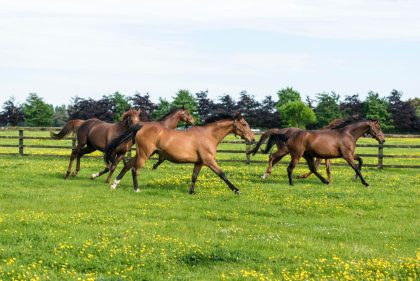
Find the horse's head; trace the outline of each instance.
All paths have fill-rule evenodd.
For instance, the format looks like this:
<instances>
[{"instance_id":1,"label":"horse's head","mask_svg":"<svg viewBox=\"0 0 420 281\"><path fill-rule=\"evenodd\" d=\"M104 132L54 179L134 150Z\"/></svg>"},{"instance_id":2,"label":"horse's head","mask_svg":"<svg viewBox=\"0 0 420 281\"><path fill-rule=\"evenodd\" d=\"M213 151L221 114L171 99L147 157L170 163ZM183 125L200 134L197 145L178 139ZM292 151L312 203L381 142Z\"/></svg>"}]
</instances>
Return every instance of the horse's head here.
<instances>
[{"instance_id":1,"label":"horse's head","mask_svg":"<svg viewBox=\"0 0 420 281\"><path fill-rule=\"evenodd\" d=\"M376 120L370 120L369 125L369 129L368 134L369 134L374 138L381 144L383 144L385 141L384 135L380 127L379 121L375 119Z\"/></svg>"},{"instance_id":2,"label":"horse's head","mask_svg":"<svg viewBox=\"0 0 420 281\"><path fill-rule=\"evenodd\" d=\"M237 113L233 122L233 132L234 134L239 136L243 139L250 143L255 141L255 136L246 120L243 117L240 113Z\"/></svg>"},{"instance_id":3,"label":"horse's head","mask_svg":"<svg viewBox=\"0 0 420 281\"><path fill-rule=\"evenodd\" d=\"M190 125L194 125L195 121L194 117L191 114L187 109L183 106L180 110L181 121L185 122Z\"/></svg>"},{"instance_id":4,"label":"horse's head","mask_svg":"<svg viewBox=\"0 0 420 281\"><path fill-rule=\"evenodd\" d=\"M127 122L128 127L130 127L141 122L140 117L141 110L131 109L123 113L122 118L122 120Z\"/></svg>"}]
</instances>

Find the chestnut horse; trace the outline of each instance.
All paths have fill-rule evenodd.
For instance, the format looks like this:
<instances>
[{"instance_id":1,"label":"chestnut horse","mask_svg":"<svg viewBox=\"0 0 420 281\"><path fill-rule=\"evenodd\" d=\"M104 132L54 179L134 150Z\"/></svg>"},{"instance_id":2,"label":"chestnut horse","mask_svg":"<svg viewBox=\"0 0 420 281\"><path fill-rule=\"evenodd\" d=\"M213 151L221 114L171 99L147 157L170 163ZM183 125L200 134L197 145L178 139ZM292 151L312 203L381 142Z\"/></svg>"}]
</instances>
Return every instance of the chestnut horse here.
<instances>
[{"instance_id":1,"label":"chestnut horse","mask_svg":"<svg viewBox=\"0 0 420 281\"><path fill-rule=\"evenodd\" d=\"M181 121L185 122L190 125L194 125L194 120L193 116L189 113L190 112L183 107L181 108L174 108L170 110L170 111L157 121L140 121L139 124L153 124L165 127L165 128L174 129L177 127L179 122ZM94 179L109 171L110 172L105 182L108 183L119 162L123 159L126 153L131 149L133 143L131 141L119 148L115 152L115 162L110 167L107 165L104 170L96 174L92 174L91 179ZM166 160L163 157L159 156L159 160L157 164L158 165Z\"/></svg>"},{"instance_id":2,"label":"chestnut horse","mask_svg":"<svg viewBox=\"0 0 420 281\"><path fill-rule=\"evenodd\" d=\"M281 128L283 129L276 128L270 129L263 133L255 147L250 151L247 154L255 155L264 142L273 134L284 134L290 137L290 136L302 129L291 127L293 128ZM271 175L273 166L278 163L282 157L282 152L277 151L269 155L268 166L265 173L261 176L262 180L267 178ZM361 119L359 118L351 117L345 120L339 119L335 119L321 129L334 129L338 126L344 124L348 124ZM331 163L329 159L325 159L326 173L327 173L328 181L331 182ZM305 178L309 177L312 173L310 170L309 172L298 176L298 178ZM321 158L316 158L315 163L315 167L318 168L321 162ZM278 150L282 144L279 142L280 143L276 143Z\"/></svg>"},{"instance_id":3,"label":"chestnut horse","mask_svg":"<svg viewBox=\"0 0 420 281\"><path fill-rule=\"evenodd\" d=\"M354 154L357 140L366 133L371 135L381 143L385 142L383 133L377 120L359 120L349 124L346 122L340 125L336 126L334 130L304 130L298 131L291 135L281 134L272 134L269 139L267 146L264 153L268 153L275 142L281 144L278 153L279 160L290 152L291 160L287 169L289 181L289 185L293 185L292 174L295 167L298 163L302 155L306 161L311 172L315 174L324 184L330 183L318 173L314 163L314 157L325 159L338 158L344 158L352 168L365 186L369 186L361 174L361 170L363 162L362 159ZM359 161L358 165L354 164L354 160Z\"/></svg>"},{"instance_id":4,"label":"chestnut horse","mask_svg":"<svg viewBox=\"0 0 420 281\"><path fill-rule=\"evenodd\" d=\"M72 152L69 165L64 177L66 180L71 172L72 165L76 157L77 161L76 170L75 169L72 175L76 176L80 170L80 159L83 155L91 153L97 150L104 151L105 148L110 141L119 135L130 130L131 126L140 122L140 110L131 109L122 114L122 120L113 124L105 122L95 118L89 119L80 124L80 122L75 123L75 120L68 121L58 134L51 133L51 138L60 139L71 133L77 133L77 146ZM118 148L118 155L123 155L121 159L133 144L127 144L126 146ZM78 123L78 127L74 125Z\"/></svg>"},{"instance_id":5,"label":"chestnut horse","mask_svg":"<svg viewBox=\"0 0 420 281\"><path fill-rule=\"evenodd\" d=\"M195 194L195 183L203 165L208 167L220 177L228 186L233 191L238 195L240 190L232 184L217 164L215 159L217 146L228 134L233 133L250 142L254 141L255 137L250 127L243 117L239 114L234 115L228 114L218 114L207 119L203 125L199 126L195 126L185 131L180 131L168 129L163 127L150 124L139 125L129 133L126 133L122 135L108 146L105 153L105 159L107 163L112 163L113 159L113 150L128 141L135 137L137 155L131 161L126 163L124 167L111 186L111 190L116 188L127 171L131 168L134 170L133 177L134 190L138 193L139 189L137 179L140 168L144 167L145 163L156 150L166 159L174 163L193 163L194 167L192 177L192 182L189 191L190 194Z\"/></svg>"}]
</instances>

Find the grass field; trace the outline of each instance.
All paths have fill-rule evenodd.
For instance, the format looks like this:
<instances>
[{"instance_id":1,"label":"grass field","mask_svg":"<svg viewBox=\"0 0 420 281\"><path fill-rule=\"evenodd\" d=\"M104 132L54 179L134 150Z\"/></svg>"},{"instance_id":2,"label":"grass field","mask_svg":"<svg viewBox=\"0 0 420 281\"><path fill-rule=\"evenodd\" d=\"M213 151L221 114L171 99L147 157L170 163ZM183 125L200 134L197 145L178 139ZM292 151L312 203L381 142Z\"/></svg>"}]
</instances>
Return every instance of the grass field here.
<instances>
[{"instance_id":1,"label":"grass field","mask_svg":"<svg viewBox=\"0 0 420 281\"><path fill-rule=\"evenodd\" d=\"M324 187L316 177L295 181L295 187L288 187L285 166L280 165L274 169L272 177L266 180L259 178L266 168L266 164L221 163L222 169L243 194L236 196L209 169L203 169L197 183L197 196L187 195L193 165L177 165L166 162L156 171L152 171L150 160L140 176L141 193L133 193L130 175L125 178L116 191L110 192L103 178L90 181L89 176L103 167L102 158L87 157L82 160L82 169L78 176L65 181L62 177L69 159L61 157L30 156L24 157L2 155L0 161L0 280L262 280L415 280L420 278L420 172L415 169L386 169L366 168L363 172L371 187L365 189L362 184L351 180L353 173L349 167L333 167L333 184ZM70 150L27 148L27 153L39 154L48 153L68 155ZM69 145L70 141L25 140L25 144ZM420 139L388 139L389 144L419 144ZM418 154L420 150L394 149L387 154ZM244 154L219 154L218 159L244 159ZM394 163L420 163L419 159L388 159ZM222 144L221 149L244 149L242 145ZM358 148L362 153L376 153L376 148ZM16 152L17 148L0 148L0 153ZM48 132L27 132L32 136L47 136ZM307 168L301 164L294 174L303 173ZM15 139L0 139L0 143L17 143ZM372 139L361 139L362 143L374 143ZM256 160L267 159L266 155L257 155ZM377 163L373 157L365 162ZM1 136L12 132L0 132Z\"/></svg>"}]
</instances>

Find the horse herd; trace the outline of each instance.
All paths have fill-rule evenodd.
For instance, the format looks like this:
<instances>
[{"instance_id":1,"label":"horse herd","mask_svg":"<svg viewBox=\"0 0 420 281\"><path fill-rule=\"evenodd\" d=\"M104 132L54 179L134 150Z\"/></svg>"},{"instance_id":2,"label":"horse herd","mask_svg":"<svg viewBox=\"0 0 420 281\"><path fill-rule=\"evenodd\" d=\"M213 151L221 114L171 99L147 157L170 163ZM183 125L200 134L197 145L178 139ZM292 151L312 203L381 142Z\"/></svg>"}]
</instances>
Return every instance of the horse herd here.
<instances>
[{"instance_id":1,"label":"horse herd","mask_svg":"<svg viewBox=\"0 0 420 281\"><path fill-rule=\"evenodd\" d=\"M104 152L106 165L103 170L91 175L92 180L108 172L106 182L109 183L112 175L118 165L135 142L136 150L136 155L128 161L124 161L124 167L110 186L114 190L121 181L127 171L132 169L134 191L139 192L138 180L139 170L144 167L146 161L155 154L159 154L159 161L152 166L155 170L163 161L168 160L174 163L190 163L194 164L189 194L195 194L195 183L203 166L207 166L221 178L235 194L239 194L239 189L231 183L217 163L215 158L218 144L228 135L232 133L250 143L255 143L255 136L249 125L241 114L219 113L210 115L203 124L194 126L195 120L189 111L184 108L174 108L159 120L147 122L140 120L140 110L131 109L124 113L120 122L111 124L97 119L81 120L79 119L68 121L58 134L52 133L52 138L61 139L72 133L77 136L77 145L71 154L70 161L65 176L66 180L71 173L74 160L78 161L72 175L76 176L80 169L80 160L82 156L97 150ZM290 154L291 160L287 168L289 184L293 185L293 171L302 156L306 160L310 172L299 177L304 178L313 173L326 185L330 182L330 158L344 158L356 173L355 180L359 177L364 186L369 186L361 172L363 162L361 158L355 154L355 144L360 137L366 134L370 135L382 144L385 140L378 121L350 118L346 120L334 120L325 128L318 130L304 130L296 128L271 129L263 133L255 147L248 153L254 155L259 151L261 146L268 140L264 153L269 153L275 143L277 147L277 152L270 154L268 167L262 178L266 178L272 173L272 167L286 155ZM325 159L328 180L321 176L317 170L321 159ZM181 120L192 126L188 129L183 131L176 129ZM356 166L355 160L359 161Z\"/></svg>"}]
</instances>

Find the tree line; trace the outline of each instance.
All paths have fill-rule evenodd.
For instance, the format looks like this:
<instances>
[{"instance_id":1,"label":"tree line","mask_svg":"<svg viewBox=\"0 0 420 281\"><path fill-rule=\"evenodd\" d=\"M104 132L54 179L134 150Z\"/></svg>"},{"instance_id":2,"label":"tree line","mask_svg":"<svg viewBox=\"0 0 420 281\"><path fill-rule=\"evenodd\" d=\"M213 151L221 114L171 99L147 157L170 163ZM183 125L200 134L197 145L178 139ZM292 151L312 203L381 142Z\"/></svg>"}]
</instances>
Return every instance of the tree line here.
<instances>
[{"instance_id":1,"label":"tree line","mask_svg":"<svg viewBox=\"0 0 420 281\"><path fill-rule=\"evenodd\" d=\"M277 101L271 96L267 96L260 101L246 91L242 91L236 101L230 94L221 95L218 99L214 100L208 97L208 91L201 91L194 94L187 90L179 90L171 100L160 98L156 104L150 98L150 93L136 93L131 96L124 95L118 92L103 96L99 99L74 97L69 105L54 106L44 101L41 97L34 93L30 93L24 103L20 104L12 97L3 104L0 114L0 126L62 126L70 119L82 119L97 118L109 122L114 122L119 120L123 112L132 107L142 109L142 120L157 120L174 107L185 107L195 116L200 124L209 114L221 111L240 111L246 118L252 128L295 127L313 129L322 128L335 118L360 117L379 120L384 131L388 132L409 133L420 131L420 98L402 100L403 92L393 89L388 96L382 97L377 93L371 90L363 101L358 94L345 96L341 99L336 92L325 92L317 94L314 99L308 97L304 100L299 92L289 86L276 92Z\"/></svg>"}]
</instances>

